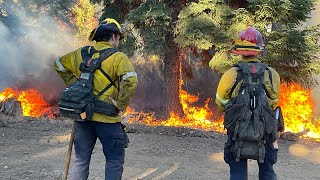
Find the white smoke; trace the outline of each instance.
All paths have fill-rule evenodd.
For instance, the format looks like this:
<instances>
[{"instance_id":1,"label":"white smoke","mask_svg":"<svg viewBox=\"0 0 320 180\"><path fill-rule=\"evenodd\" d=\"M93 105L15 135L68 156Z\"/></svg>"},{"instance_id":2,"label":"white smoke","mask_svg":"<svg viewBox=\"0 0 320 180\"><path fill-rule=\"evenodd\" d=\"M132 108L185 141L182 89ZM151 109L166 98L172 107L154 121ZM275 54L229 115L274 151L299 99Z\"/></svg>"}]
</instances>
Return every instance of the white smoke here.
<instances>
[{"instance_id":1,"label":"white smoke","mask_svg":"<svg viewBox=\"0 0 320 180\"><path fill-rule=\"evenodd\" d=\"M10 25L10 18L8 17L7 23L0 21L0 40L1 44L0 49L0 92L7 87L22 89L33 88L40 90L47 100L53 99L57 97L63 87L62 81L53 69L54 60L68 52L74 49L73 44L74 40L72 34L68 31L63 29L61 25L52 17L40 17L36 19L28 16L20 7L15 10L10 8L9 16L11 14L19 21L11 21L15 23Z\"/></svg>"}]
</instances>

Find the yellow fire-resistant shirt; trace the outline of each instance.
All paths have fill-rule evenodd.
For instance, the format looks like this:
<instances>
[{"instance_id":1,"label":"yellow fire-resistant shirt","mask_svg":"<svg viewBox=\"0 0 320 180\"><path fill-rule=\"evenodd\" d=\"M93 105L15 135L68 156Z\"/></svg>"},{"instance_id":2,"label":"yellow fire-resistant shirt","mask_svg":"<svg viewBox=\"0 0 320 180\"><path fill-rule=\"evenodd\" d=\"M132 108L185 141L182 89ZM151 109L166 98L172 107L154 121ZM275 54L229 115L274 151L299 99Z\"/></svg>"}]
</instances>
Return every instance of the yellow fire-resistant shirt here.
<instances>
[{"instance_id":1,"label":"yellow fire-resistant shirt","mask_svg":"<svg viewBox=\"0 0 320 180\"><path fill-rule=\"evenodd\" d=\"M113 103L109 100L109 96L110 97L118 101L118 109L121 111L125 110L129 103L136 89L138 81L136 72L135 72L134 68L128 58L124 53L120 52L116 52L101 63L101 68L109 75L112 80L115 80L116 87L112 86L105 92L99 97L99 99L111 104ZM80 75L80 71L79 68L82 61L81 52L82 47L76 50L67 54L56 60L54 68L68 86L75 82ZM96 95L100 92L107 86L111 83L101 72L102 71L96 70L94 75L93 84L94 94ZM121 122L121 118L119 115L115 117L108 116L104 114L98 113L94 113L92 120L95 121L107 123L112 123ZM114 48L111 44L107 42L98 42L93 46L98 51L109 48ZM99 58L99 53L94 53L92 58ZM120 85L120 93L118 90Z\"/></svg>"},{"instance_id":2,"label":"yellow fire-resistant shirt","mask_svg":"<svg viewBox=\"0 0 320 180\"><path fill-rule=\"evenodd\" d=\"M215 101L218 106L220 110L224 112L227 104L231 97L235 97L238 95L242 82L241 80L235 88L233 92L231 92L231 90L233 86L236 81L237 75L237 67L233 67L223 74L223 75L220 80L218 87ZM264 77L264 84L266 88L266 91L269 104L271 106L274 108L278 102L280 85L280 77L276 70L268 66L268 70L265 70ZM243 59L243 62L261 62L257 59ZM272 83L271 83L269 75L269 71L270 69L270 71L272 75Z\"/></svg>"}]
</instances>

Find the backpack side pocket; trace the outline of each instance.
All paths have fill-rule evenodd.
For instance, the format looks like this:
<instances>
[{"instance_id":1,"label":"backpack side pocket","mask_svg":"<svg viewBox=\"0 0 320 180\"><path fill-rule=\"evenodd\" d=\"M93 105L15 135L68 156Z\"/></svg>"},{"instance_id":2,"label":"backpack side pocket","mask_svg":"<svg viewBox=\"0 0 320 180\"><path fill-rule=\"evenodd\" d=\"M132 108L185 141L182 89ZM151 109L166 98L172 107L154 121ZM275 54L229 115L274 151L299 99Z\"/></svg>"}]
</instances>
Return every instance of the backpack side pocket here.
<instances>
[{"instance_id":1,"label":"backpack side pocket","mask_svg":"<svg viewBox=\"0 0 320 180\"><path fill-rule=\"evenodd\" d=\"M267 136L267 141L272 143L273 142L276 140L278 125L278 121L275 116L274 112L271 108L264 105L262 107L262 112L265 123L266 132Z\"/></svg>"},{"instance_id":2,"label":"backpack side pocket","mask_svg":"<svg viewBox=\"0 0 320 180\"><path fill-rule=\"evenodd\" d=\"M245 112L246 108L246 104L242 103L243 104L234 104L229 108L226 109L224 119L224 126L227 130L228 129L234 130L236 122Z\"/></svg>"}]
</instances>

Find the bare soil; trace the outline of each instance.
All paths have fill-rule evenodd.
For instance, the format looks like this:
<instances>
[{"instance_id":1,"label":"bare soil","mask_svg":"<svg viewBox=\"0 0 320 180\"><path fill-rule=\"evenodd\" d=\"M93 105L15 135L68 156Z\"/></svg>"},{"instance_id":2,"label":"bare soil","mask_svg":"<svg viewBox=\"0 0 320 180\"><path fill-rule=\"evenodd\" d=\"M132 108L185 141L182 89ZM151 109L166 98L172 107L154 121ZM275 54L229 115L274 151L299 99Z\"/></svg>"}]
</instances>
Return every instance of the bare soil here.
<instances>
[{"instance_id":1,"label":"bare soil","mask_svg":"<svg viewBox=\"0 0 320 180\"><path fill-rule=\"evenodd\" d=\"M123 179L128 180L143 180L148 179L157 180L161 179L170 180L177 180L175 179L187 180L191 179L202 180L210 179L215 180L226 180L229 176L229 169L227 164L223 160L223 147L226 136L223 134L215 132L207 132L185 128L167 127L152 127L135 124L128 124L129 130L130 145L126 150L126 161L124 169ZM8 116L0 115L0 180L58 180L62 179L65 157L68 147L69 134L71 131L72 121L55 119L42 119L23 117L14 118ZM313 140L299 139L296 141L290 141L280 140L279 159L275 167L276 172L279 180L320 180L320 143ZM90 180L102 180L104 172L104 159L100 142L98 141L93 153L90 169ZM257 179L258 171L257 165L255 161L249 161L249 179Z\"/></svg>"}]
</instances>

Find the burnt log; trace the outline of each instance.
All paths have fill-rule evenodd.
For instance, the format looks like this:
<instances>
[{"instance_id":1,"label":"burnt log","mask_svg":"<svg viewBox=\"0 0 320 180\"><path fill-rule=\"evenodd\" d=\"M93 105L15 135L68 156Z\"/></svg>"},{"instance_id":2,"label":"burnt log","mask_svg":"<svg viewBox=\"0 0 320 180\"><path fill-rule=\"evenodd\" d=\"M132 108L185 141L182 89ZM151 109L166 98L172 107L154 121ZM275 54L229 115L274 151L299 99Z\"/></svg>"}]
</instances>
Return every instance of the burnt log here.
<instances>
[{"instance_id":1,"label":"burnt log","mask_svg":"<svg viewBox=\"0 0 320 180\"><path fill-rule=\"evenodd\" d=\"M281 133L280 135L280 139L292 141L297 141L299 137L303 136L304 135L310 131L310 129L306 129L302 131L297 133L293 133L289 131Z\"/></svg>"},{"instance_id":2,"label":"burnt log","mask_svg":"<svg viewBox=\"0 0 320 180\"><path fill-rule=\"evenodd\" d=\"M7 99L4 101L0 102L0 113L11 116L22 116L22 107L20 102L15 100L16 99Z\"/></svg>"}]
</instances>

